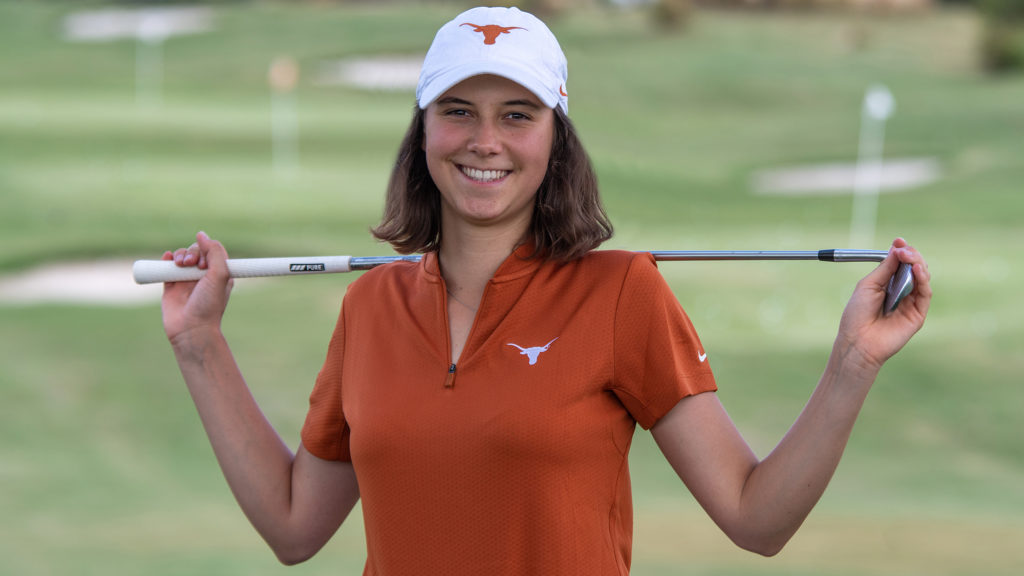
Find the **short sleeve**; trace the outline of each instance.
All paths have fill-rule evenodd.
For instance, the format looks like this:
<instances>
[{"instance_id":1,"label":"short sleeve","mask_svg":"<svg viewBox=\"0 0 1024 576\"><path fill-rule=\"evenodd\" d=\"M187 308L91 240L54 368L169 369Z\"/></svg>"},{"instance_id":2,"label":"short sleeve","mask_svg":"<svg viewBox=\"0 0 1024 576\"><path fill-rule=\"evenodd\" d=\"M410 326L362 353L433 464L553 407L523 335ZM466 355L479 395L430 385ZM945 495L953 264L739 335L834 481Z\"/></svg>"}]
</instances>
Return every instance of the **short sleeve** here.
<instances>
[{"instance_id":1,"label":"short sleeve","mask_svg":"<svg viewBox=\"0 0 1024 576\"><path fill-rule=\"evenodd\" d=\"M350 461L349 440L349 428L342 411L342 381L345 337L344 302L328 348L327 358L318 376L309 401L309 408L301 433L302 445L313 455L326 460Z\"/></svg>"},{"instance_id":2,"label":"short sleeve","mask_svg":"<svg viewBox=\"0 0 1024 576\"><path fill-rule=\"evenodd\" d=\"M632 261L625 276L616 309L614 323L614 372L612 390L638 423L648 430L684 397L717 389L705 352L690 320L655 265L653 257L648 254L638 254Z\"/></svg>"}]
</instances>

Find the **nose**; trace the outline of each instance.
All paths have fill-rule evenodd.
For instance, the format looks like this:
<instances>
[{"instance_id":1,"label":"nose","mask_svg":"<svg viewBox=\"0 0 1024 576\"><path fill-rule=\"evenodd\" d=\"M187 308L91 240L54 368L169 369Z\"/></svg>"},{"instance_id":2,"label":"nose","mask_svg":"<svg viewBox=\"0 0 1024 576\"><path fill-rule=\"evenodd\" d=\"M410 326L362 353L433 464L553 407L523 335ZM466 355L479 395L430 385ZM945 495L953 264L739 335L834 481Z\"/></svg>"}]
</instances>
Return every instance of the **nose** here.
<instances>
[{"instance_id":1,"label":"nose","mask_svg":"<svg viewBox=\"0 0 1024 576\"><path fill-rule=\"evenodd\" d=\"M492 121L482 120L477 123L468 143L468 150L473 153L482 156L491 156L499 153L502 148L499 130Z\"/></svg>"}]
</instances>

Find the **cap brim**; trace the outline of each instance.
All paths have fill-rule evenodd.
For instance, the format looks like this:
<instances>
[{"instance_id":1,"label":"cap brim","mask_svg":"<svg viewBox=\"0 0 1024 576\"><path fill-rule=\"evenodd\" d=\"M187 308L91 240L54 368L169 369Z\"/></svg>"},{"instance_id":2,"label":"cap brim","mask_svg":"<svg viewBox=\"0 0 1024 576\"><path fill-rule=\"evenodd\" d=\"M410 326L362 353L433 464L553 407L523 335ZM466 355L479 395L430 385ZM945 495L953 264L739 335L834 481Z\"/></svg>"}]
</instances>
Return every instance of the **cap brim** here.
<instances>
[{"instance_id":1,"label":"cap brim","mask_svg":"<svg viewBox=\"0 0 1024 576\"><path fill-rule=\"evenodd\" d=\"M443 71L427 81L426 86L417 97L418 104L421 109L425 109L440 96L457 84L469 78L480 75L493 75L506 78L524 87L536 96L549 108L555 108L559 103L558 87L549 87L531 70L514 62L507 62L497 63L493 60L468 62Z\"/></svg>"}]
</instances>

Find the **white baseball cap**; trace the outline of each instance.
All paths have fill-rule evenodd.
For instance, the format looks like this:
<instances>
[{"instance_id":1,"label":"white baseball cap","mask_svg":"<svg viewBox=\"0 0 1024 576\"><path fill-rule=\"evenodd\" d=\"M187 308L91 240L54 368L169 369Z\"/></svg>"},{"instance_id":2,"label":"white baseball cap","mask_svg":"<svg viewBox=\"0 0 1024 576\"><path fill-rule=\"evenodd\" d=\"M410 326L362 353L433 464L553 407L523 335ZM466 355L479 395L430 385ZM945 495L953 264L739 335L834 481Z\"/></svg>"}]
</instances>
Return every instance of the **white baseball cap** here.
<instances>
[{"instance_id":1,"label":"white baseball cap","mask_svg":"<svg viewBox=\"0 0 1024 576\"><path fill-rule=\"evenodd\" d=\"M544 23L531 14L515 8L493 7L478 7L464 12L440 28L427 52L419 78L416 94L418 106L423 109L454 85L475 75L492 74L509 79L528 89L550 108L558 106L568 115L567 76L567 61L555 37Z\"/></svg>"}]
</instances>

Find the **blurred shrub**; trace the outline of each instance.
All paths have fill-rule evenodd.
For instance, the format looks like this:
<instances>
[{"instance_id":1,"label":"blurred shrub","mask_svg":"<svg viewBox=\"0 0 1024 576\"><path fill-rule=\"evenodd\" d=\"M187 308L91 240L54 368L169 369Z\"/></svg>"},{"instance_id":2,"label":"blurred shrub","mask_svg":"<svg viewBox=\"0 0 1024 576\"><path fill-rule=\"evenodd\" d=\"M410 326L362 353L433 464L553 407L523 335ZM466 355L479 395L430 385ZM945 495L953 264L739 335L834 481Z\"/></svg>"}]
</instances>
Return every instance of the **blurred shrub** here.
<instances>
[{"instance_id":1,"label":"blurred shrub","mask_svg":"<svg viewBox=\"0 0 1024 576\"><path fill-rule=\"evenodd\" d=\"M985 23L980 47L982 64L987 71L994 72L1004 72L1024 69L1024 0L979 0L978 6L982 13Z\"/></svg>"},{"instance_id":2,"label":"blurred shrub","mask_svg":"<svg viewBox=\"0 0 1024 576\"><path fill-rule=\"evenodd\" d=\"M990 19L1013 22L1019 25L1024 25L1024 0L979 0L978 5L984 14Z\"/></svg>"},{"instance_id":3,"label":"blurred shrub","mask_svg":"<svg viewBox=\"0 0 1024 576\"><path fill-rule=\"evenodd\" d=\"M661 29L670 31L684 29L689 22L693 8L691 0L658 0L654 5L652 11L652 15L655 25Z\"/></svg>"},{"instance_id":4,"label":"blurred shrub","mask_svg":"<svg viewBox=\"0 0 1024 576\"><path fill-rule=\"evenodd\" d=\"M1024 69L1024 25L1018 24L1014 25L989 19L985 26L981 41L981 58L983 67L990 72L1000 73Z\"/></svg>"}]
</instances>

